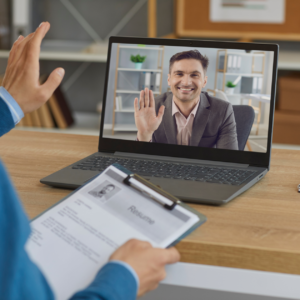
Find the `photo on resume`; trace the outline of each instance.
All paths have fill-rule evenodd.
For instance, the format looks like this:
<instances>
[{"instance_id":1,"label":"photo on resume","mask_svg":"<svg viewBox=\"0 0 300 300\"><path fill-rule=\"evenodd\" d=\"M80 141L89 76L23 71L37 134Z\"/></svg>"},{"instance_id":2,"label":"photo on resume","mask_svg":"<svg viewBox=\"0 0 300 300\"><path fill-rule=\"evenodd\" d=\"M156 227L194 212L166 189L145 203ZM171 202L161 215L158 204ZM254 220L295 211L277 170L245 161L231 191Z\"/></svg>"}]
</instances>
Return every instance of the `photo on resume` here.
<instances>
[{"instance_id":1,"label":"photo on resume","mask_svg":"<svg viewBox=\"0 0 300 300\"><path fill-rule=\"evenodd\" d=\"M104 204L105 203L112 197L121 190L119 187L112 183L106 180L105 181L88 192L88 194L92 196L91 198L93 201L94 202L98 204L100 203Z\"/></svg>"}]
</instances>

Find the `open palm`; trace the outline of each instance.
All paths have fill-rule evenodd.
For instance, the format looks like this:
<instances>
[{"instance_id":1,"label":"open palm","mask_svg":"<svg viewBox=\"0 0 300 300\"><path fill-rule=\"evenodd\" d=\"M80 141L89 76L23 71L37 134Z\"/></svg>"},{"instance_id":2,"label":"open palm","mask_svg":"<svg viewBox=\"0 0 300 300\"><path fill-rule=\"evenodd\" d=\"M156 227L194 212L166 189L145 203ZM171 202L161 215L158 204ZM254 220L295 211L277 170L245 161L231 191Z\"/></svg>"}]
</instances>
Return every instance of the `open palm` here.
<instances>
[{"instance_id":1,"label":"open palm","mask_svg":"<svg viewBox=\"0 0 300 300\"><path fill-rule=\"evenodd\" d=\"M138 141L150 141L154 132L159 126L162 120L164 112L164 106L161 106L159 110L158 115L156 115L155 107L155 103L154 99L153 92L146 87L145 91L141 91L140 94L139 107L138 104L138 98L135 98L134 102L135 114L135 121L138 131Z\"/></svg>"}]
</instances>

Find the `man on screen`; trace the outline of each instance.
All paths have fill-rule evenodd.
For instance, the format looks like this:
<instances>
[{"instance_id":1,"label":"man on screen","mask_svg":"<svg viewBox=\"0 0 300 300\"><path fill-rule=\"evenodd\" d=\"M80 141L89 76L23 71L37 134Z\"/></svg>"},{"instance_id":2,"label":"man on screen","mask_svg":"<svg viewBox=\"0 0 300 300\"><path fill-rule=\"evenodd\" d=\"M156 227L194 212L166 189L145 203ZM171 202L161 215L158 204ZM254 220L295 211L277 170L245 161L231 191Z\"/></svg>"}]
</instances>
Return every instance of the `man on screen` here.
<instances>
[{"instance_id":1,"label":"man on screen","mask_svg":"<svg viewBox=\"0 0 300 300\"><path fill-rule=\"evenodd\" d=\"M208 58L196 50L192 50L175 54L171 57L170 62L168 78L168 84L172 92L167 92L159 96L154 99L153 92L146 89L140 93L139 106L137 97L134 101L135 113L135 121L138 131L137 137L138 141L184 145L203 147L214 147L224 149L238 150L236 126L233 110L230 103L220 99L213 97L202 91L207 82L207 78L206 73L208 65Z\"/></svg>"}]
</instances>

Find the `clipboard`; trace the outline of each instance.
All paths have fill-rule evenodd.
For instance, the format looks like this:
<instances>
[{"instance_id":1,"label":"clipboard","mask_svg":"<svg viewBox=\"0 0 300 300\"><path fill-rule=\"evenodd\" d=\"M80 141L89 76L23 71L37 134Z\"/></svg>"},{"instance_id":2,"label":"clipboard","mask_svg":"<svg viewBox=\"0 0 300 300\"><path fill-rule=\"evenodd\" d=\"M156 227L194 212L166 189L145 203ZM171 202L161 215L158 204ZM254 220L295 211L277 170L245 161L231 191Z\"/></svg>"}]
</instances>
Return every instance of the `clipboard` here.
<instances>
[{"instance_id":1,"label":"clipboard","mask_svg":"<svg viewBox=\"0 0 300 300\"><path fill-rule=\"evenodd\" d=\"M137 190L138 189L131 184L131 179L135 179L145 186L164 197L171 201L172 201L172 205L168 205L168 204L157 201L157 199L150 194L147 195L149 198L158 203L165 209L172 211L176 205L178 205L196 215L200 220L196 223L187 231L177 239L170 244L167 248L174 246L196 229L200 226L207 221L207 217L201 213L194 209L188 205L182 202L177 198L169 193L165 191L161 188L153 184L137 174L132 173L132 172L121 165L115 162L112 166L116 167L118 169L128 175L127 176L124 181L124 184L133 188ZM93 177L84 184L56 203L43 212L29 221L31 222L37 219L45 213L61 203L76 193L83 188L88 184L93 181L102 174L105 170ZM144 191L139 190L140 193L145 195Z\"/></svg>"}]
</instances>

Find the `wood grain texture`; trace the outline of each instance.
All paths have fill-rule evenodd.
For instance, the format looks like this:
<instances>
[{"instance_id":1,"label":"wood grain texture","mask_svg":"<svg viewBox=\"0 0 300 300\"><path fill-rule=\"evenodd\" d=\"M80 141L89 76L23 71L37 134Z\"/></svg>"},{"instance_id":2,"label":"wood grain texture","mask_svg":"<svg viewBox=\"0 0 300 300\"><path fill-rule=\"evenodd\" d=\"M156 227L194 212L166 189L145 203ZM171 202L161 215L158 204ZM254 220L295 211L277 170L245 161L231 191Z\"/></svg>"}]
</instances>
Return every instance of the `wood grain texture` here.
<instances>
[{"instance_id":1,"label":"wood grain texture","mask_svg":"<svg viewBox=\"0 0 300 300\"><path fill-rule=\"evenodd\" d=\"M176 35L180 37L200 37L223 38L231 38L281 40L300 40L300 23L297 13L300 8L300 0L286 0L285 18L285 22L281 24L251 23L219 22L211 22L209 16L209 0L177 0L176 7Z\"/></svg>"},{"instance_id":2,"label":"wood grain texture","mask_svg":"<svg viewBox=\"0 0 300 300\"><path fill-rule=\"evenodd\" d=\"M249 190L226 205L219 207L194 204L190 205L207 216L208 221L176 246L181 254L181 261L194 263L260 270L294 274L300 274L300 195L297 191L297 186L300 182L300 152L293 150L273 150L271 169L264 179ZM6 165L30 219L55 203L68 194L71 190L52 188L40 183L40 179L64 167L97 151L98 145L98 137L50 133L30 132L14 130L2 137L0 144L0 156Z\"/></svg>"}]
</instances>

